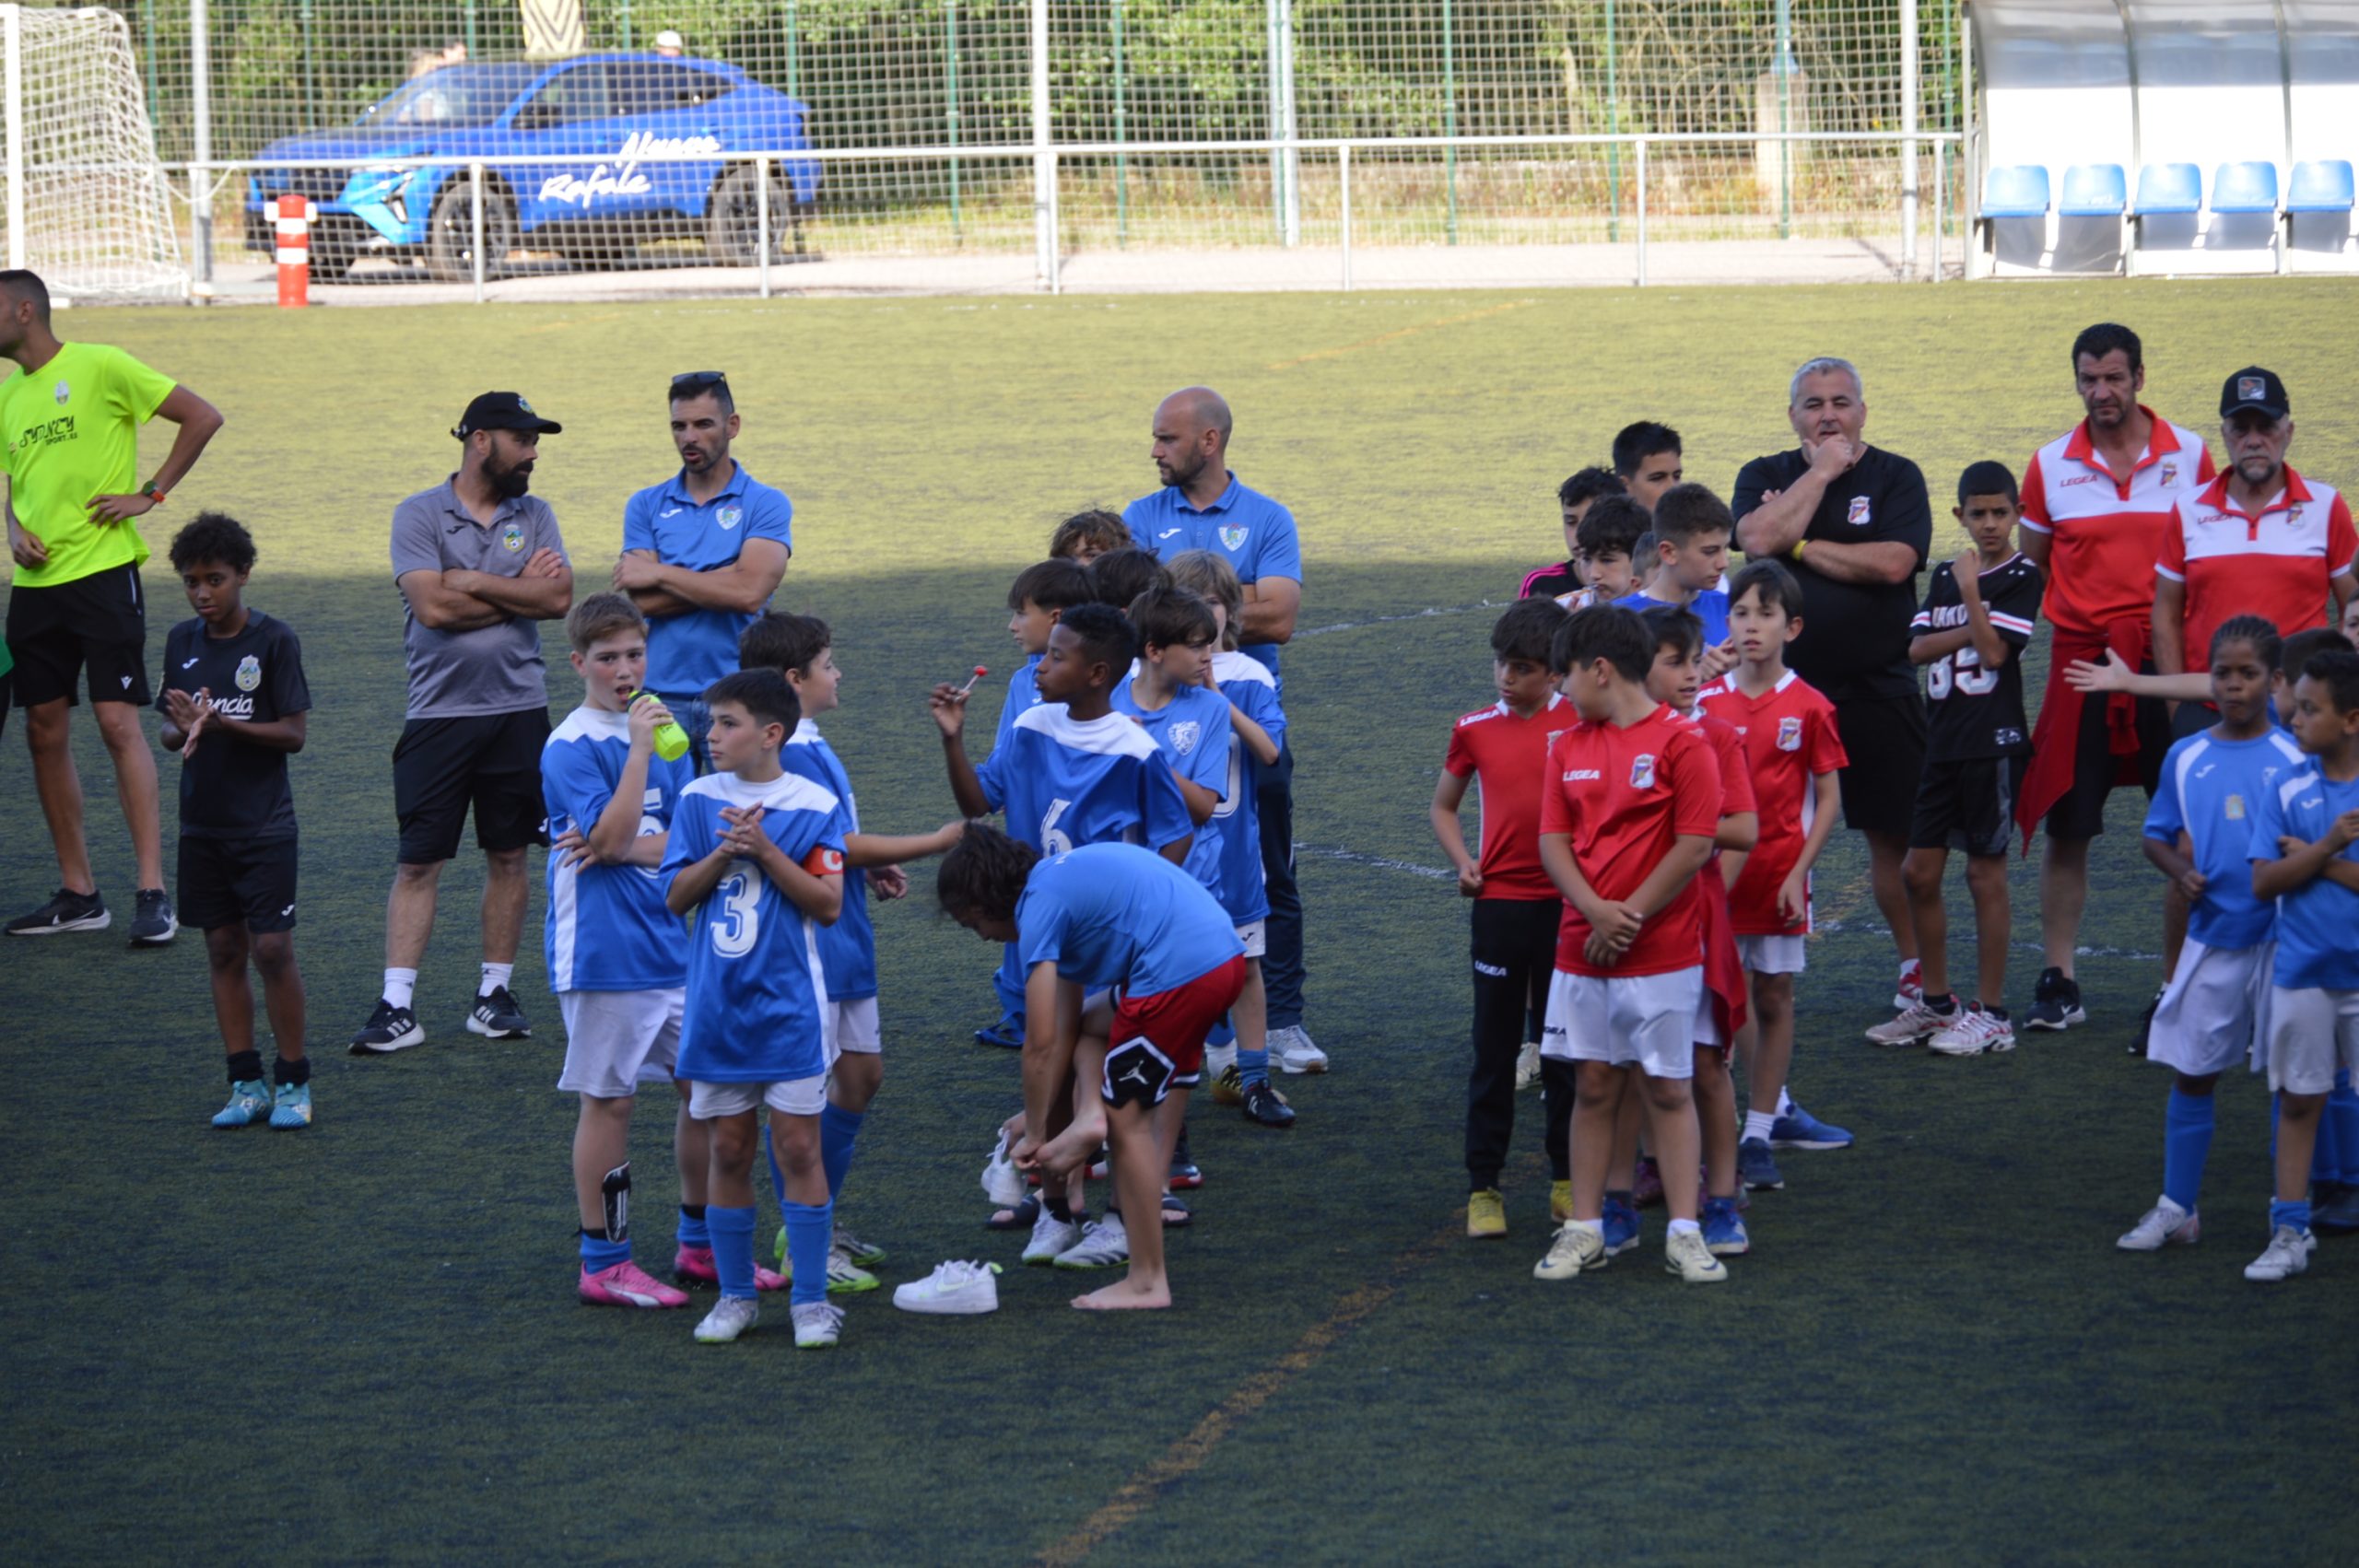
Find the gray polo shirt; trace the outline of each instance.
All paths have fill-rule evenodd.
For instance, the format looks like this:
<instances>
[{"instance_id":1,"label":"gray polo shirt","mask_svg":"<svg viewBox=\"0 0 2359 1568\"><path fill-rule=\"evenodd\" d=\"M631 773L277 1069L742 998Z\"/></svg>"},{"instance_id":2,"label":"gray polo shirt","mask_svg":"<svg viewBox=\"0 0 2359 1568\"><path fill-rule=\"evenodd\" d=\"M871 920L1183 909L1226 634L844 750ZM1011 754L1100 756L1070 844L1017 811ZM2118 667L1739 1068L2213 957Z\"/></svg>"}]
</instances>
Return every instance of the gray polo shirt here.
<instances>
[{"instance_id":1,"label":"gray polo shirt","mask_svg":"<svg viewBox=\"0 0 2359 1568\"><path fill-rule=\"evenodd\" d=\"M419 623L405 598L405 641L408 675L407 719L416 720L493 715L546 707L547 697L538 622L512 616L492 626L460 633L432 629ZM479 524L456 494L452 476L439 486L402 500L393 515L390 557L396 582L409 571L463 569L515 578L538 550L548 547L563 557L566 551L551 508L531 495L502 502L489 525Z\"/></svg>"}]
</instances>

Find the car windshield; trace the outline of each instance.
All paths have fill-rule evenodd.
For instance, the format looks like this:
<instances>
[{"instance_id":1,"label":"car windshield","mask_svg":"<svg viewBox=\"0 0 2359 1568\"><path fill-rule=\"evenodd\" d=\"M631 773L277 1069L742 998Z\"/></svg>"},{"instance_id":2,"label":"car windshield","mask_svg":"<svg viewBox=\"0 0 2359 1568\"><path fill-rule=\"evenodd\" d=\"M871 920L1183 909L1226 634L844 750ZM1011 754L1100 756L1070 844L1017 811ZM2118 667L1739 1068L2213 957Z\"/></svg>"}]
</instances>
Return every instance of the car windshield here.
<instances>
[{"instance_id":1,"label":"car windshield","mask_svg":"<svg viewBox=\"0 0 2359 1568\"><path fill-rule=\"evenodd\" d=\"M359 126L480 127L492 123L523 88L540 74L540 67L524 64L464 64L443 66L413 79L366 111L354 123Z\"/></svg>"}]
</instances>

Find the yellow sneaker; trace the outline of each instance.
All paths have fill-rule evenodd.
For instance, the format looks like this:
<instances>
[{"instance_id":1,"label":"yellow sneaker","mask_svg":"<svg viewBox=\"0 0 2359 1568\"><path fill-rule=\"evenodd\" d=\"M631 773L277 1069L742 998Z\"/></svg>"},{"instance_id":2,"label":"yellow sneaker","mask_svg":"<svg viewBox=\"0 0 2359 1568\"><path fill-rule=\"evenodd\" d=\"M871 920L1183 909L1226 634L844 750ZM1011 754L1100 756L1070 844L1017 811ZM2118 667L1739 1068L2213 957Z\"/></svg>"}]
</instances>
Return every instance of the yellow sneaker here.
<instances>
[{"instance_id":1,"label":"yellow sneaker","mask_svg":"<svg viewBox=\"0 0 2359 1568\"><path fill-rule=\"evenodd\" d=\"M1508 1229L1502 1194L1496 1189L1481 1189L1470 1193L1467 1208L1467 1234L1471 1238L1490 1239L1504 1237Z\"/></svg>"},{"instance_id":2,"label":"yellow sneaker","mask_svg":"<svg viewBox=\"0 0 2359 1568\"><path fill-rule=\"evenodd\" d=\"M1552 1219L1560 1225L1572 1218L1571 1183L1568 1179L1552 1181L1550 1190L1550 1209Z\"/></svg>"},{"instance_id":3,"label":"yellow sneaker","mask_svg":"<svg viewBox=\"0 0 2359 1568\"><path fill-rule=\"evenodd\" d=\"M1240 1071L1236 1064L1232 1063L1222 1071L1213 1082L1211 1095L1215 1104L1228 1106L1241 1106L1245 1101Z\"/></svg>"}]
</instances>

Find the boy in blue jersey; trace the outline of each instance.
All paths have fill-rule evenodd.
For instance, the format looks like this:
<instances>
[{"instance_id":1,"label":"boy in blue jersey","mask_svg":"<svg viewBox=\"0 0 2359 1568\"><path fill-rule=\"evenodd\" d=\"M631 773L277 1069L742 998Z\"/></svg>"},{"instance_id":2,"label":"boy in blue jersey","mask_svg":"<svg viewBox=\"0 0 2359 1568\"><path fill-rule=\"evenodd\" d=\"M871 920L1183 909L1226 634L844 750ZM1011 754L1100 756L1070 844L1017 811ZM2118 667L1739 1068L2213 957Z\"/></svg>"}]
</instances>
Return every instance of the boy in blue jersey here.
<instances>
[{"instance_id":1,"label":"boy in blue jersey","mask_svg":"<svg viewBox=\"0 0 2359 1568\"><path fill-rule=\"evenodd\" d=\"M2248 1280L2280 1281L2304 1270L2313 1246L2309 1182L2320 1116L2338 1072L2359 1071L2359 953L2349 938L2359 919L2359 653L2328 652L2309 659L2294 690L2288 726L2313 766L2265 794L2253 820L2250 848L2254 895L2277 901L2277 942L2264 1028L2271 1088L2281 1095L2270 1244L2245 1273Z\"/></svg>"},{"instance_id":2,"label":"boy in blue jersey","mask_svg":"<svg viewBox=\"0 0 2359 1568\"><path fill-rule=\"evenodd\" d=\"M1650 568L1638 590L1614 602L1639 613L1661 605L1684 606L1703 623L1706 649L1700 671L1708 682L1735 663L1728 628L1729 594L1719 586L1725 577L1733 522L1728 507L1708 488L1698 484L1676 484L1662 493L1654 509Z\"/></svg>"},{"instance_id":3,"label":"boy in blue jersey","mask_svg":"<svg viewBox=\"0 0 2359 1568\"><path fill-rule=\"evenodd\" d=\"M839 1336L843 1314L827 1300L827 1263L833 1221L818 1130L831 1047L816 928L835 921L842 907L844 840L836 794L783 769L779 754L801 720L800 704L783 677L772 671L743 671L706 689L713 772L684 790L661 871L671 911L689 917L687 990L677 1071L690 1084L690 1114L711 1129L708 1219L722 1297L695 1332L700 1342L733 1341L757 1319L753 1240L757 1107L770 1107L772 1141L784 1169L783 1215L793 1268L791 1305L797 1348L832 1347Z\"/></svg>"},{"instance_id":4,"label":"boy in blue jersey","mask_svg":"<svg viewBox=\"0 0 2359 1568\"><path fill-rule=\"evenodd\" d=\"M948 824L931 834L890 837L863 833L848 771L814 720L838 708L841 671L834 661L829 626L816 617L771 613L754 623L740 638L740 656L745 669L780 672L797 695L803 718L780 754L783 767L834 793L840 801L846 846L842 912L818 937L836 1054L819 1121L821 1160L831 1204L838 1203L864 1118L883 1078L874 933L867 904L869 890L886 901L906 895L909 879L898 867L909 860L945 852L965 829L964 821ZM886 1251L837 1225L827 1255L828 1291L840 1293L873 1290L878 1282L866 1268L885 1260ZM783 1204L784 1176L772 1144L769 1164ZM789 1236L781 1227L776 1256L787 1262Z\"/></svg>"},{"instance_id":5,"label":"boy in blue jersey","mask_svg":"<svg viewBox=\"0 0 2359 1568\"><path fill-rule=\"evenodd\" d=\"M999 713L993 743L993 755L1007 745L1016 720L1040 702L1035 674L1051 631L1065 611L1095 601L1095 585L1085 562L1073 558L1050 558L1027 568L1015 579L1008 592L1009 632L1025 658L1011 676L1005 699ZM996 1024L974 1032L977 1043L1019 1049L1023 1041L1022 985L1011 947L993 978L1003 1014Z\"/></svg>"},{"instance_id":6,"label":"boy in blue jersey","mask_svg":"<svg viewBox=\"0 0 2359 1568\"><path fill-rule=\"evenodd\" d=\"M2269 720L2270 694L2282 644L2274 626L2257 616L2238 616L2221 625L2210 648L2211 696L2220 721L2170 747L2144 826L2143 848L2148 860L2178 887L2190 910L2188 935L2148 1032L2148 1057L2176 1071L2166 1111L2163 1192L2152 1209L2116 1244L2123 1250L2154 1251L2170 1244L2192 1244L2200 1235L2198 1196L2216 1120L2214 1090L2219 1078L2252 1049L2258 1000L2271 963L2274 910L2255 895L2249 858L2252 824L2282 781L2309 770L2300 747Z\"/></svg>"},{"instance_id":7,"label":"boy in blue jersey","mask_svg":"<svg viewBox=\"0 0 2359 1568\"><path fill-rule=\"evenodd\" d=\"M1204 1038L1212 1024L1234 1004L1244 984L1246 961L1226 913L1201 884L1168 860L1132 845L1100 844L1058 852L1048 859L989 827L974 826L943 861L937 893L944 911L986 940L1016 942L1026 965L1029 1025L1025 1051L1024 1135L1012 1151L1017 1165L1042 1171L1045 1190L1082 1168L1103 1140L1110 1140L1114 1177L1124 1211L1139 1217L1155 1213L1187 1092L1200 1078ZM1079 1309L1157 1308L1171 1305L1159 1223L1146 1223L1122 1251L1130 1265L1124 1280L1073 1300Z\"/></svg>"},{"instance_id":8,"label":"boy in blue jersey","mask_svg":"<svg viewBox=\"0 0 2359 1568\"><path fill-rule=\"evenodd\" d=\"M571 1155L579 1213L580 1296L585 1304L642 1308L683 1307L688 1296L652 1279L633 1262L628 1232L631 1183L628 1138L639 1084L670 1080L676 1062L687 958L686 932L666 907L656 874L681 792L695 775L689 760L666 761L653 755L652 735L670 711L652 696L636 702L647 664L648 623L627 596L604 591L582 598L566 618L571 662L584 683L584 702L553 731L542 753L542 782L552 842L548 856L545 950L548 975L566 1025L567 1051L557 1087L581 1097ZM689 1115L684 1093L675 1128L682 1215L675 1274L712 1273L702 1227L709 1140Z\"/></svg>"}]
</instances>

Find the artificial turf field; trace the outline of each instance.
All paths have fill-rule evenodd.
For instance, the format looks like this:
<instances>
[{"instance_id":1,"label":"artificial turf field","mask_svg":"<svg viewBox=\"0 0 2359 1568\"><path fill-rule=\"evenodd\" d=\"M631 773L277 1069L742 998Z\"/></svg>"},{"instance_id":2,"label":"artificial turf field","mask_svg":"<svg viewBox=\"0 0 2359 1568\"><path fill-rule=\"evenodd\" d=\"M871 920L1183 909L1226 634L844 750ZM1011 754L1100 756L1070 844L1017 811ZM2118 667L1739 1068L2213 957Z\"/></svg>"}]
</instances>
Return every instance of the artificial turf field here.
<instances>
[{"instance_id":1,"label":"artificial turf field","mask_svg":"<svg viewBox=\"0 0 2359 1568\"><path fill-rule=\"evenodd\" d=\"M2265 1239L2267 1097L2249 1079L2224 1082L2201 1246L2129 1258L2111 1245L2158 1190L2165 1075L2121 1050L2157 971L2158 881L2135 852L2135 796L2117 796L2083 932L2088 1026L1975 1060L1878 1052L1860 1032L1888 1014L1892 952L1844 834L1823 864L1794 1086L1859 1146L1783 1157L1789 1188L1753 1201L1754 1250L1718 1290L1686 1290L1660 1271L1661 1211L1637 1253L1567 1286L1529 1278L1548 1236L1537 1094L1522 1098L1505 1243L1462 1239L1466 925L1425 815L1450 719L1489 699L1488 625L1525 568L1560 555L1553 487L1632 417L1665 417L1685 434L1687 474L1725 491L1744 458L1790 444L1778 399L1801 358L1846 352L1866 371L1871 439L1920 461L1942 519L1955 473L1984 455L2014 465L2076 417L2066 345L2091 321L2127 320L2148 340L2150 404L2205 430L2223 375L2258 358L2294 389L2299 468L2359 479L2349 285L2264 282L1133 299L809 301L346 310L74 311L61 333L123 345L216 401L230 424L149 531L152 660L182 605L161 556L171 529L207 505L232 509L263 546L248 599L301 633L316 706L295 772L318 1124L301 1134L209 1129L224 1088L199 936L133 953L112 933L9 943L0 960L7 1258L0 1275L0 1524L26 1560L719 1560L770 1550L893 1562L2229 1560L2350 1561L2359 1392L2359 1241L2328 1241L2306 1278L2271 1289L2239 1277ZM1193 1115L1200 1221L1172 1245L1177 1311L1096 1319L1066 1309L1076 1277L1015 1266L1019 1239L985 1235L976 1173L1015 1091L1013 1056L973 1045L995 952L932 913L929 873L878 919L889 1071L841 1203L845 1223L894 1252L832 1356L793 1354L781 1303L736 1347L694 1345L689 1312L636 1315L577 1307L560 1028L540 961L537 891L516 981L538 1037L493 1045L464 1033L481 863L453 865L417 998L429 1045L378 1060L343 1052L375 996L393 837L389 757L402 713L401 612L384 554L392 505L452 465L448 427L474 391L513 386L566 426L538 464L587 592L618 549L622 499L669 471L663 381L710 366L729 370L746 422L736 455L796 501L795 560L776 603L833 622L847 707L827 720L874 831L930 826L953 812L922 693L983 662L982 734L1011 659L1002 596L1063 513L1144 490L1147 415L1163 392L1208 380L1236 405L1235 471L1295 508L1308 556L1302 629L1285 657L1310 975L1308 1023L1335 1070L1288 1083L1301 1123L1273 1135L1204 1102ZM0 759L0 907L36 906L55 878L23 750L12 736ZM996 1316L932 1320L896 1312L888 1287L953 1255L1007 1262ZM635 1139L640 1260L669 1257L671 1105L649 1095ZM76 725L100 887L127 914L133 870L102 749ZM2015 1006L2038 967L2029 863L2017 877ZM1954 877L1954 962L1971 978L1962 886ZM579 691L550 627L554 711ZM169 869L178 764L163 758Z\"/></svg>"}]
</instances>

